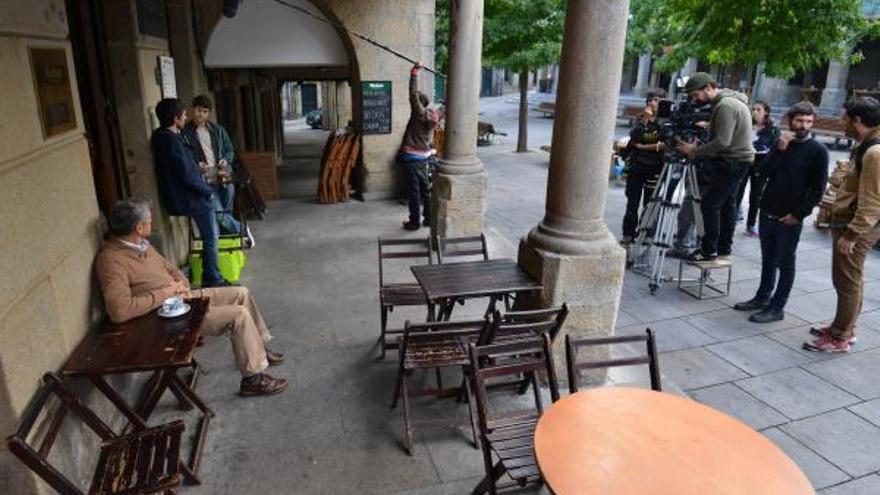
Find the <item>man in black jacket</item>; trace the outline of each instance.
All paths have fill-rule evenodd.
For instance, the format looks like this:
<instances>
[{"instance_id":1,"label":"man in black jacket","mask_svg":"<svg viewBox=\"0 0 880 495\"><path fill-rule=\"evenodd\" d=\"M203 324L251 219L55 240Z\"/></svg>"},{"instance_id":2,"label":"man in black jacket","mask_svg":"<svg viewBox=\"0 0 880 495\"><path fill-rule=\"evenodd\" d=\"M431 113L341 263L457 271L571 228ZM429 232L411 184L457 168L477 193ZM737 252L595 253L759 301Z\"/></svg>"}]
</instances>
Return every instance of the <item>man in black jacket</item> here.
<instances>
[{"instance_id":1,"label":"man in black jacket","mask_svg":"<svg viewBox=\"0 0 880 495\"><path fill-rule=\"evenodd\" d=\"M755 297L748 301L735 304L734 309L744 311L761 310L748 317L751 322L764 323L782 320L784 316L783 309L786 303L795 278L796 251L804 220L821 200L827 179L828 153L824 145L815 140L810 132L814 119L814 107L808 102L801 102L791 107L787 114L791 131L782 134L768 158L762 163L762 172L768 179L760 204L760 217L759 224L762 258L762 270L761 281ZM779 270L779 282L776 286L776 274Z\"/></svg>"},{"instance_id":2,"label":"man in black jacket","mask_svg":"<svg viewBox=\"0 0 880 495\"><path fill-rule=\"evenodd\" d=\"M202 260L203 266L202 287L229 286L229 282L223 279L218 266L218 230L213 205L213 191L203 178L191 152L184 145L180 133L186 122L187 117L185 107L179 99L167 98L162 100L156 105L155 112L161 126L153 132L151 141L156 170L156 175L163 203L168 214L178 216L188 216L195 222L203 241L203 249Z\"/></svg>"}]
</instances>

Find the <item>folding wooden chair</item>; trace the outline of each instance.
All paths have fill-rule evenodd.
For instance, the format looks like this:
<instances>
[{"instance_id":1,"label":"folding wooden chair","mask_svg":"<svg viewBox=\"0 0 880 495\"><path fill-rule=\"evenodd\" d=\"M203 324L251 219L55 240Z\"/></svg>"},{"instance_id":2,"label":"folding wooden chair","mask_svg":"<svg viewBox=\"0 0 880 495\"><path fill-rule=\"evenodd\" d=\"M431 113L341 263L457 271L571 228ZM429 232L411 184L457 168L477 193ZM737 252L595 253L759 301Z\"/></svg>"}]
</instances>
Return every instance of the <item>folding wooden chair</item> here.
<instances>
[{"instance_id":1,"label":"folding wooden chair","mask_svg":"<svg viewBox=\"0 0 880 495\"><path fill-rule=\"evenodd\" d=\"M409 400L411 396L437 395L437 397L457 397L461 389L457 387L443 388L440 372L441 368L457 367L462 369L464 397L468 405L470 424L474 446L478 447L476 435L476 421L472 406L470 385L467 377L470 361L467 346L476 339L488 323L482 320L454 322L430 322L422 324L412 324L407 320L400 342L399 353L399 368L391 408L396 407L398 400L402 395L404 411L406 451L411 455L415 426L430 427L455 426L461 422L454 420L417 420L412 418ZM414 371L420 369L435 369L437 374L437 389L409 390L409 377Z\"/></svg>"},{"instance_id":2,"label":"folding wooden chair","mask_svg":"<svg viewBox=\"0 0 880 495\"><path fill-rule=\"evenodd\" d=\"M534 434L538 420L543 412L543 405L538 384L538 371L546 372L552 402L560 399L552 357L549 335L545 334L539 338L512 341L484 346L470 345L470 356L479 421L480 437L484 460L486 476L473 490L474 495L488 493L495 495L499 489L524 486L529 483L542 483L534 455ZM490 411L488 397L488 381L509 377L516 377L516 384L523 375L527 376L534 391L535 409L506 412L502 413ZM506 473L512 481L499 486L498 482ZM493 454L498 460L493 463Z\"/></svg>"},{"instance_id":3,"label":"folding wooden chair","mask_svg":"<svg viewBox=\"0 0 880 495\"><path fill-rule=\"evenodd\" d=\"M486 328L478 341L478 345L486 345L494 343L518 339L539 337L543 334L548 334L552 343L567 318L568 312L568 304L564 303L558 307L537 310L508 312L502 315L499 311L495 311L492 320L492 325Z\"/></svg>"},{"instance_id":4,"label":"folding wooden chair","mask_svg":"<svg viewBox=\"0 0 880 495\"><path fill-rule=\"evenodd\" d=\"M622 336L587 338L576 339L566 334L565 345L568 380L570 393L578 392L578 382L579 374L582 370L606 368L647 364L649 369L651 388L656 391L661 391L661 381L655 340L652 330L648 327L644 335ZM594 346L622 344L643 341L646 345L646 353L638 356L595 361L577 361L577 348Z\"/></svg>"},{"instance_id":5,"label":"folding wooden chair","mask_svg":"<svg viewBox=\"0 0 880 495\"><path fill-rule=\"evenodd\" d=\"M420 285L414 281L392 283L387 281L385 273L387 260L404 259L411 261L410 265L423 264L432 264L431 251L428 238L416 239L386 239L378 238L380 316L380 333L379 342L381 349L381 358L385 357L386 349L398 347L396 343L388 341L388 334L401 334L402 330L398 329L392 330L387 329L388 313L393 311L395 306L420 306L425 305L430 310L425 294Z\"/></svg>"},{"instance_id":6,"label":"folding wooden chair","mask_svg":"<svg viewBox=\"0 0 880 495\"><path fill-rule=\"evenodd\" d=\"M438 264L453 262L480 261L488 261L489 257L486 239L484 233L477 236L446 238L435 236L432 243L436 249ZM450 302L444 307L440 309L439 320L449 320L455 303L462 305L466 302L464 298L460 298ZM488 308L493 308L497 298L491 298ZM490 314L492 309L487 309L486 315Z\"/></svg>"},{"instance_id":7,"label":"folding wooden chair","mask_svg":"<svg viewBox=\"0 0 880 495\"><path fill-rule=\"evenodd\" d=\"M184 425L183 421L177 421L118 437L100 418L69 390L57 375L48 372L43 378L43 384L25 411L19 428L16 433L7 438L7 444L10 451L60 494L82 495L86 494L60 471L49 463L49 454L69 412L75 413L93 431L103 440L88 495L128 495L162 493L172 493L171 489L180 485L180 443ZM53 394L61 401L54 411L48 412L47 422L48 426L38 447L32 447L28 440L34 426Z\"/></svg>"}]
</instances>

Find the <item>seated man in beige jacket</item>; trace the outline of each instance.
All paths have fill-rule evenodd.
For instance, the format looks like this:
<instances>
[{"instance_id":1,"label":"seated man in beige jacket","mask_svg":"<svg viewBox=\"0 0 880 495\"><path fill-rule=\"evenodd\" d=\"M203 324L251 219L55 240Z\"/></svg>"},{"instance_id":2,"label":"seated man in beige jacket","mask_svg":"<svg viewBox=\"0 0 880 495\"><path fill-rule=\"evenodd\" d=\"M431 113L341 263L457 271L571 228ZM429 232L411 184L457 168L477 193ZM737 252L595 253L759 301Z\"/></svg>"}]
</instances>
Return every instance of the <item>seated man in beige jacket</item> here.
<instances>
[{"instance_id":1,"label":"seated man in beige jacket","mask_svg":"<svg viewBox=\"0 0 880 495\"><path fill-rule=\"evenodd\" d=\"M113 322L119 323L144 315L161 307L166 298L175 296L190 297L210 297L210 305L202 326L202 334L213 335L229 333L236 361L242 375L240 394L244 396L268 395L281 392L287 388L288 380L270 377L265 371L268 366L280 364L283 360L283 355L268 350L265 345L271 338L264 320L248 290L243 287L221 287L205 289L198 292L191 291L189 282L182 272L158 253L146 239L150 234L152 218L148 201L130 199L117 202L109 217L110 238L105 243L95 261L95 268L101 287L107 312Z\"/></svg>"}]
</instances>

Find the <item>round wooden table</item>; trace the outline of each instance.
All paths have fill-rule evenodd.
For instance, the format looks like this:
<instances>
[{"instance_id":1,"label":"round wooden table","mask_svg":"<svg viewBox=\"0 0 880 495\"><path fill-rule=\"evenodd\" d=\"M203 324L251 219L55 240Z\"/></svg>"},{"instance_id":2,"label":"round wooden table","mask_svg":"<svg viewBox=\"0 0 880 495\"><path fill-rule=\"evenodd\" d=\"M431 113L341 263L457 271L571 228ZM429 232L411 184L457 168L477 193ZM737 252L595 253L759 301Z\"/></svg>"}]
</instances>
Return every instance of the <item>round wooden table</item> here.
<instances>
[{"instance_id":1,"label":"round wooden table","mask_svg":"<svg viewBox=\"0 0 880 495\"><path fill-rule=\"evenodd\" d=\"M539 421L535 434L535 455L546 484L558 495L806 495L815 493L805 475L776 445L759 433L732 417L694 401L674 395L641 389L617 387L592 389L567 396L550 406Z\"/></svg>"}]
</instances>

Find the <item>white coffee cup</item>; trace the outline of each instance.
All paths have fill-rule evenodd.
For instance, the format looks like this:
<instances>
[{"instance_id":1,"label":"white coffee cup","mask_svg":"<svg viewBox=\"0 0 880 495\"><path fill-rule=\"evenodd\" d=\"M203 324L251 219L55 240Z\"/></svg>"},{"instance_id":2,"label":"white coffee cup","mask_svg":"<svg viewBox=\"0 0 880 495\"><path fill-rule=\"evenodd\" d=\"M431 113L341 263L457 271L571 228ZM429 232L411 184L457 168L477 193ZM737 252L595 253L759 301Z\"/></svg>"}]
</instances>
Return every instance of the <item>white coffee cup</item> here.
<instances>
[{"instance_id":1,"label":"white coffee cup","mask_svg":"<svg viewBox=\"0 0 880 495\"><path fill-rule=\"evenodd\" d=\"M184 302L182 297L176 296L168 298L163 302L162 309L163 313L174 313L178 312L184 308Z\"/></svg>"}]
</instances>

